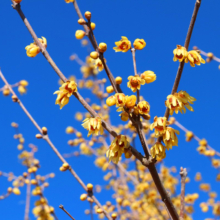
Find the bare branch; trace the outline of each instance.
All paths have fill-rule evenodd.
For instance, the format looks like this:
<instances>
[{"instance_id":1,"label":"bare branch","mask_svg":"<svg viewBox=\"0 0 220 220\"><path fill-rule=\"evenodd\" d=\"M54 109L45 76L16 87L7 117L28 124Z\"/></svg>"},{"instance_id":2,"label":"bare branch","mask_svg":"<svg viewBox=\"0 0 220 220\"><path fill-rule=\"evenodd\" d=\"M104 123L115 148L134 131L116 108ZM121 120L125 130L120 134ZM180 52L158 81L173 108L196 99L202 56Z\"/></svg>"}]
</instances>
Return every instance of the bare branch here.
<instances>
[{"instance_id":1,"label":"bare branch","mask_svg":"<svg viewBox=\"0 0 220 220\"><path fill-rule=\"evenodd\" d=\"M58 206L60 207L59 208L63 210L72 220L75 220L64 207L62 204Z\"/></svg>"},{"instance_id":2,"label":"bare branch","mask_svg":"<svg viewBox=\"0 0 220 220\"><path fill-rule=\"evenodd\" d=\"M181 182L181 200L180 215L180 220L184 220L185 203L185 184L187 173L186 168L183 169L181 166L180 170Z\"/></svg>"}]
</instances>

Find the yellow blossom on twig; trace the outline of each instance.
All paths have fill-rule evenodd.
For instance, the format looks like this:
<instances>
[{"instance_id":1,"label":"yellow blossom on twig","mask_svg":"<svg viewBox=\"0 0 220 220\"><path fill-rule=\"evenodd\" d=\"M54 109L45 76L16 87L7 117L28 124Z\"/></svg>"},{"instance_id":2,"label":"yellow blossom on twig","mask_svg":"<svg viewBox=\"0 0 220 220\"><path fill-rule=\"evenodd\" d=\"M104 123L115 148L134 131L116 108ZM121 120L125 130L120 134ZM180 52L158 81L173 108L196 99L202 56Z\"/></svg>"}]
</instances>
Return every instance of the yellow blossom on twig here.
<instances>
[{"instance_id":1,"label":"yellow blossom on twig","mask_svg":"<svg viewBox=\"0 0 220 220\"><path fill-rule=\"evenodd\" d=\"M163 159L164 158L166 157L165 148L160 142L156 142L151 148L150 151L153 158L155 158L157 156Z\"/></svg>"},{"instance_id":2,"label":"yellow blossom on twig","mask_svg":"<svg viewBox=\"0 0 220 220\"><path fill-rule=\"evenodd\" d=\"M145 72L141 74L141 78L145 80L145 83L149 84L150 83L154 82L156 79L156 74L152 71L148 71L150 70L146 71Z\"/></svg>"},{"instance_id":3,"label":"yellow blossom on twig","mask_svg":"<svg viewBox=\"0 0 220 220\"><path fill-rule=\"evenodd\" d=\"M134 48L137 50L142 50L146 45L146 41L145 43L144 39L136 39L133 44Z\"/></svg>"},{"instance_id":4,"label":"yellow blossom on twig","mask_svg":"<svg viewBox=\"0 0 220 220\"><path fill-rule=\"evenodd\" d=\"M94 118L87 118L83 121L84 123L82 125L85 129L89 131L88 135L87 135L88 137L92 134L98 135L100 131L101 136L103 133L103 128L101 122L102 124L102 121L100 117L96 117Z\"/></svg>"},{"instance_id":5,"label":"yellow blossom on twig","mask_svg":"<svg viewBox=\"0 0 220 220\"><path fill-rule=\"evenodd\" d=\"M126 149L128 150L129 146L129 143L126 136L124 135L120 135L116 137L112 142L109 148L106 153L106 155L109 159L109 161L113 161L112 162L117 164L119 161L123 153L125 153Z\"/></svg>"},{"instance_id":6,"label":"yellow blossom on twig","mask_svg":"<svg viewBox=\"0 0 220 220\"><path fill-rule=\"evenodd\" d=\"M194 50L190 50L192 51L189 51L186 58L185 57L185 61L187 64L189 60L191 66L194 67L195 67L195 63L197 65L201 65L202 62L204 65L205 61L201 56L202 55L198 54L200 53Z\"/></svg>"},{"instance_id":7,"label":"yellow blossom on twig","mask_svg":"<svg viewBox=\"0 0 220 220\"><path fill-rule=\"evenodd\" d=\"M121 38L123 39L119 40L121 41L115 42L116 47L114 47L112 48L116 51L114 52L127 52L131 47L131 43L127 38L127 37L122 36Z\"/></svg>"},{"instance_id":8,"label":"yellow blossom on twig","mask_svg":"<svg viewBox=\"0 0 220 220\"><path fill-rule=\"evenodd\" d=\"M179 60L179 62L182 62L187 56L187 52L186 48L181 46L182 45L177 45L177 46L176 50L175 48L173 52L174 56L173 61L175 61Z\"/></svg>"},{"instance_id":9,"label":"yellow blossom on twig","mask_svg":"<svg viewBox=\"0 0 220 220\"><path fill-rule=\"evenodd\" d=\"M134 75L136 76L129 76L128 79L129 80L127 84L128 88L132 88L130 89L134 92L136 92L138 88L139 91L142 84L143 85L145 84L145 80L140 77L139 75Z\"/></svg>"},{"instance_id":10,"label":"yellow blossom on twig","mask_svg":"<svg viewBox=\"0 0 220 220\"><path fill-rule=\"evenodd\" d=\"M39 52L40 54L41 49L40 51L40 48L36 43L35 41L34 43L32 43L29 45L25 47L27 55L27 56L31 57L35 57ZM42 45L46 48L47 46L47 42L46 38L42 37L42 38L43 39L39 38L38 39Z\"/></svg>"},{"instance_id":11,"label":"yellow blossom on twig","mask_svg":"<svg viewBox=\"0 0 220 220\"><path fill-rule=\"evenodd\" d=\"M64 83L63 84L59 89L59 90L54 92L54 94L57 94L57 98L55 104L58 104L60 107L61 110L67 103L68 105L69 99L69 98L72 94L73 92L77 92L77 84L73 81L66 81L68 82Z\"/></svg>"},{"instance_id":12,"label":"yellow blossom on twig","mask_svg":"<svg viewBox=\"0 0 220 220\"><path fill-rule=\"evenodd\" d=\"M156 137L157 137L164 134L166 131L167 118L165 117L159 117L155 116L154 118L154 122L150 125L150 129L152 130L155 129L155 133Z\"/></svg>"},{"instance_id":13,"label":"yellow blossom on twig","mask_svg":"<svg viewBox=\"0 0 220 220\"><path fill-rule=\"evenodd\" d=\"M166 131L163 135L163 142L165 143L166 147L167 150L172 149L172 146L178 146L178 139L176 135L177 133L179 136L179 131L174 129L170 127L168 127L167 126Z\"/></svg>"}]
</instances>

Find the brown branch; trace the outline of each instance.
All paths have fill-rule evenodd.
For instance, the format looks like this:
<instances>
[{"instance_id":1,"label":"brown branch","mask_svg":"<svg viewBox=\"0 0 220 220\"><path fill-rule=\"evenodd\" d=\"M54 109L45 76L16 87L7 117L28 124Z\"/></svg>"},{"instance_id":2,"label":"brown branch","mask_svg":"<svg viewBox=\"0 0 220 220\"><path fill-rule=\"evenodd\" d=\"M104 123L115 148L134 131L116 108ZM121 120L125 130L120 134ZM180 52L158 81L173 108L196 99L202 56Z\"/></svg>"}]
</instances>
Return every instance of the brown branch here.
<instances>
[{"instance_id":1,"label":"brown branch","mask_svg":"<svg viewBox=\"0 0 220 220\"><path fill-rule=\"evenodd\" d=\"M187 173L186 168L183 169L181 166L180 170L181 182L181 200L180 215L180 220L184 220L185 203L185 184Z\"/></svg>"},{"instance_id":2,"label":"brown branch","mask_svg":"<svg viewBox=\"0 0 220 220\"><path fill-rule=\"evenodd\" d=\"M177 121L175 120L174 124L186 133L190 131L181 124ZM209 148L211 150L215 151L215 154L220 157L220 152L217 151L212 147L208 144L207 143L207 148ZM200 142L202 140L200 138L193 133L193 137L196 141Z\"/></svg>"},{"instance_id":3,"label":"brown branch","mask_svg":"<svg viewBox=\"0 0 220 220\"><path fill-rule=\"evenodd\" d=\"M185 41L184 47L188 50L188 48L190 41L194 26L199 9L201 4L201 0L196 0L196 1L192 17L190 23L187 35ZM182 74L185 62L183 61L181 62L180 62L177 73L172 90L171 94L172 94L176 93L178 88L179 84ZM167 108L165 114L165 116L168 120L169 116L169 108Z\"/></svg>"},{"instance_id":4,"label":"brown branch","mask_svg":"<svg viewBox=\"0 0 220 220\"><path fill-rule=\"evenodd\" d=\"M177 213L164 187L163 186L151 157L144 133L141 127L137 126L139 127L138 132L146 157L146 158L141 155L137 150L130 146L130 148L134 156L142 162L142 164L148 167L153 179L156 186L161 196L163 201L167 207L171 216L172 216L173 220L178 220L179 218ZM13 2L13 6L18 12L25 24L34 39L36 43L40 48L45 57L56 72L64 82L67 80L63 74L56 65L43 46L42 46L33 30L20 8L20 4L19 6ZM97 114L88 104L81 96L78 92L73 94L92 115L94 118ZM116 85L114 78L112 74L105 63L102 56L99 58L102 60L104 67L111 82L113 86ZM102 121L102 125L108 132L116 138L117 134L106 122ZM50 145L55 152L62 161L66 161L57 151L48 138L48 136L44 136L44 138ZM84 184L79 178L74 171L70 167L70 171L72 174L82 186L85 189L86 186ZM92 198L99 207L101 206L97 199L93 196ZM107 218L111 219L109 215L103 210L107 217ZM77 10L78 15L82 16L78 8ZM74 7L78 6L75 0L74 3ZM41 128L36 126L41 133ZM117 92L121 92L118 89ZM29 117L30 119L33 117Z\"/></svg>"},{"instance_id":5,"label":"brown branch","mask_svg":"<svg viewBox=\"0 0 220 220\"><path fill-rule=\"evenodd\" d=\"M31 191L31 187L30 178L31 180L30 176L28 176L28 180L29 180L27 184L26 194L26 198L25 211L25 215L24 220L29 220L29 213L30 205Z\"/></svg>"},{"instance_id":6,"label":"brown branch","mask_svg":"<svg viewBox=\"0 0 220 220\"><path fill-rule=\"evenodd\" d=\"M30 114L28 111L19 99L17 98L17 102L28 117L34 125L42 135L42 137L49 145L58 157L62 162L63 163L67 163L67 162L60 153L51 141L48 135L44 135L41 128L40 127L34 119ZM76 173L70 166L69 169L70 172L75 178L83 188L86 192L87 191L87 187L86 186L80 178ZM16 94L10 86L9 84L0 70L0 76L4 82L8 87L10 91L13 95L14 97L18 97L17 96ZM101 208L103 209L101 205L98 200L97 200L95 196L92 196L92 198L97 205ZM108 213L104 210L103 211L105 215L108 219L112 219L111 218Z\"/></svg>"},{"instance_id":7,"label":"brown branch","mask_svg":"<svg viewBox=\"0 0 220 220\"><path fill-rule=\"evenodd\" d=\"M59 208L63 210L72 220L75 220L64 207L62 204L58 206L60 207Z\"/></svg>"}]
</instances>

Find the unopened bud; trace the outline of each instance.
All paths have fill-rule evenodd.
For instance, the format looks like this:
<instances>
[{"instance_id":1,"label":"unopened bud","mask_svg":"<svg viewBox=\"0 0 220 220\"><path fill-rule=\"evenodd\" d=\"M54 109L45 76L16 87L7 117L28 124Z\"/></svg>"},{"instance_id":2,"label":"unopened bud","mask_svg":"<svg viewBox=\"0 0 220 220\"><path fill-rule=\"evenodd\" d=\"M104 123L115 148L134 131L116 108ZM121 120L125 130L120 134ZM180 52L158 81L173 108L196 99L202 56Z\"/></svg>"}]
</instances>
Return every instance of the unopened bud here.
<instances>
[{"instance_id":1,"label":"unopened bud","mask_svg":"<svg viewBox=\"0 0 220 220\"><path fill-rule=\"evenodd\" d=\"M116 84L120 85L122 82L122 78L120 77L116 77L115 80Z\"/></svg>"},{"instance_id":2,"label":"unopened bud","mask_svg":"<svg viewBox=\"0 0 220 220\"><path fill-rule=\"evenodd\" d=\"M82 30L77 30L75 34L76 39L83 39L83 37L84 37L86 33Z\"/></svg>"},{"instance_id":3,"label":"unopened bud","mask_svg":"<svg viewBox=\"0 0 220 220\"><path fill-rule=\"evenodd\" d=\"M87 189L88 191L92 191L93 190L93 186L90 182L88 185L87 183Z\"/></svg>"},{"instance_id":4,"label":"unopened bud","mask_svg":"<svg viewBox=\"0 0 220 220\"><path fill-rule=\"evenodd\" d=\"M46 127L42 127L42 133L45 135L47 135L47 128Z\"/></svg>"},{"instance_id":5,"label":"unopened bud","mask_svg":"<svg viewBox=\"0 0 220 220\"><path fill-rule=\"evenodd\" d=\"M94 51L90 53L90 57L94 59L97 59L99 56L98 52Z\"/></svg>"},{"instance_id":6,"label":"unopened bud","mask_svg":"<svg viewBox=\"0 0 220 220\"><path fill-rule=\"evenodd\" d=\"M78 21L79 24L81 25L85 25L86 23L87 22L83 19L81 17Z\"/></svg>"},{"instance_id":7,"label":"unopened bud","mask_svg":"<svg viewBox=\"0 0 220 220\"><path fill-rule=\"evenodd\" d=\"M41 139L42 137L42 135L40 134L36 134L36 136L34 136L38 139Z\"/></svg>"},{"instance_id":8,"label":"unopened bud","mask_svg":"<svg viewBox=\"0 0 220 220\"><path fill-rule=\"evenodd\" d=\"M14 102L18 102L18 97L16 95L12 95L12 101Z\"/></svg>"},{"instance_id":9,"label":"unopened bud","mask_svg":"<svg viewBox=\"0 0 220 220\"><path fill-rule=\"evenodd\" d=\"M107 44L105 43L100 43L98 48L100 52L104 53L107 49Z\"/></svg>"},{"instance_id":10,"label":"unopened bud","mask_svg":"<svg viewBox=\"0 0 220 220\"><path fill-rule=\"evenodd\" d=\"M91 19L91 12L87 11L85 13L85 18L89 20Z\"/></svg>"}]
</instances>

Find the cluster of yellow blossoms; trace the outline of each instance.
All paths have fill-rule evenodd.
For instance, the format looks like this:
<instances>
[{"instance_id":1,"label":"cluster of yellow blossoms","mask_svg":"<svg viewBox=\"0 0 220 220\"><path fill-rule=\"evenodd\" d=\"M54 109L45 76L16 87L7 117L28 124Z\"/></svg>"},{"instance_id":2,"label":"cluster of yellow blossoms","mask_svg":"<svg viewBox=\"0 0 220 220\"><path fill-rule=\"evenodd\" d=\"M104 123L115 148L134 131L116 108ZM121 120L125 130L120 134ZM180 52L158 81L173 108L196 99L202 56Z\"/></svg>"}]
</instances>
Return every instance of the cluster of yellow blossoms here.
<instances>
[{"instance_id":1,"label":"cluster of yellow blossoms","mask_svg":"<svg viewBox=\"0 0 220 220\"><path fill-rule=\"evenodd\" d=\"M116 93L116 94L107 98L106 103L109 106L117 105L115 106L119 108L118 109L117 111L122 111L122 113L120 114L122 121L127 121L129 118L129 113L131 117L134 112L135 115L139 115L139 114L146 119L149 120L150 118L149 111L150 113L150 106L148 102L146 101L140 101L140 102L136 104L136 99L137 99L135 95L127 96L123 93Z\"/></svg>"},{"instance_id":2,"label":"cluster of yellow blossoms","mask_svg":"<svg viewBox=\"0 0 220 220\"><path fill-rule=\"evenodd\" d=\"M123 36L122 36L120 41L116 42L115 43L116 47L112 48L117 52L126 52L132 48L131 46L131 42L129 41L127 37ZM134 48L137 50L142 50L146 45L146 41L145 43L144 39L136 39L133 44Z\"/></svg>"},{"instance_id":3,"label":"cluster of yellow blossoms","mask_svg":"<svg viewBox=\"0 0 220 220\"><path fill-rule=\"evenodd\" d=\"M89 131L88 136L88 137L92 134L98 135L100 131L101 136L103 133L103 128L101 122L102 124L101 118L99 117L95 117L97 118L87 118L83 121L84 123L82 125L85 129Z\"/></svg>"},{"instance_id":4,"label":"cluster of yellow blossoms","mask_svg":"<svg viewBox=\"0 0 220 220\"><path fill-rule=\"evenodd\" d=\"M59 89L59 90L54 92L54 94L57 94L57 98L55 104L58 104L60 107L61 110L66 104L68 104L70 96L75 92L77 92L77 83L76 85L75 81L68 81L62 84L62 85Z\"/></svg>"},{"instance_id":5,"label":"cluster of yellow blossoms","mask_svg":"<svg viewBox=\"0 0 220 220\"><path fill-rule=\"evenodd\" d=\"M199 51L193 50L187 52L186 48L181 46L182 45L177 45L177 47L173 52L174 56L173 61L175 61L179 60L179 62L185 61L183 62L187 63L190 62L190 65L193 67L195 67L195 65L200 65L202 62L204 65L205 61L201 56L199 53Z\"/></svg>"},{"instance_id":6,"label":"cluster of yellow blossoms","mask_svg":"<svg viewBox=\"0 0 220 220\"><path fill-rule=\"evenodd\" d=\"M170 123L168 122L166 117L159 117L155 116L154 118L154 122L150 125L150 129L153 130L154 128L155 132L155 136L156 138L161 137L166 147L165 147L159 142L157 142L152 146L151 151L152 157L154 158L157 156L162 159L165 158L166 154L165 153L165 149L170 150L168 149L172 149L173 146L178 146L178 139L176 135L177 134L179 134L179 131L172 128L173 127L168 127L166 126Z\"/></svg>"},{"instance_id":7,"label":"cluster of yellow blossoms","mask_svg":"<svg viewBox=\"0 0 220 220\"><path fill-rule=\"evenodd\" d=\"M185 106L188 110L193 111L194 111L192 107L188 104L193 104L194 101L196 101L196 99L192 97L185 91L181 91L177 93L176 93L173 95L169 95L167 96L167 100L165 102L166 108L167 106L170 110L170 114L173 115L174 110L176 114L180 111L181 113L183 112L185 113L186 111Z\"/></svg>"},{"instance_id":8,"label":"cluster of yellow blossoms","mask_svg":"<svg viewBox=\"0 0 220 220\"><path fill-rule=\"evenodd\" d=\"M109 161L113 161L112 162L117 164L119 161L123 153L124 153L126 158L130 158L132 155L131 150L130 152L129 146L130 146L126 136L124 135L119 135L113 140L109 148L106 153L106 155L109 159Z\"/></svg>"},{"instance_id":9,"label":"cluster of yellow blossoms","mask_svg":"<svg viewBox=\"0 0 220 220\"><path fill-rule=\"evenodd\" d=\"M34 57L41 52L41 49L40 48L36 43L35 41L34 43L32 43L29 45L25 47L26 51L28 57ZM47 42L46 38L42 37L42 38L43 39L39 38L38 39L43 46L44 47L46 48L47 46Z\"/></svg>"}]
</instances>

